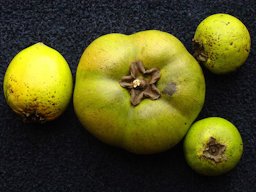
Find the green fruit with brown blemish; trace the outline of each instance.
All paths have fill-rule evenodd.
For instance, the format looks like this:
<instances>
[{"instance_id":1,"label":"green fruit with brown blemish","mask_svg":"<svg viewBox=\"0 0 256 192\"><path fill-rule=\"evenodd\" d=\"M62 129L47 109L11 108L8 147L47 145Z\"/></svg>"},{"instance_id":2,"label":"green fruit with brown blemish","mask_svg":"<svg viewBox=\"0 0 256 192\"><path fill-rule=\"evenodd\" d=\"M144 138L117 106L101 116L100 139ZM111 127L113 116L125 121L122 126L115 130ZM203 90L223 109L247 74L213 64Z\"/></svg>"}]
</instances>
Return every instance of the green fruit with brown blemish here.
<instances>
[{"instance_id":1,"label":"green fruit with brown blemish","mask_svg":"<svg viewBox=\"0 0 256 192\"><path fill-rule=\"evenodd\" d=\"M198 121L193 124L185 137L184 142L184 154L187 162L190 167L197 172L204 175L213 176L220 175L226 173L234 168L239 162L243 152L243 144L241 136L238 130L232 123L227 120L223 118L217 117L210 117Z\"/></svg>"},{"instance_id":2,"label":"green fruit with brown blemish","mask_svg":"<svg viewBox=\"0 0 256 192\"><path fill-rule=\"evenodd\" d=\"M207 68L212 72L218 74L222 74L234 71L238 68L243 64L244 64L249 55L250 49L251 44L250 35L246 27L240 20L235 17L228 14L219 13L210 16L205 19L199 24L197 28L193 39L194 55L196 59L202 63Z\"/></svg>"},{"instance_id":3,"label":"green fruit with brown blemish","mask_svg":"<svg viewBox=\"0 0 256 192\"><path fill-rule=\"evenodd\" d=\"M150 154L164 151L174 146L183 138L191 124L195 119L203 106L205 93L205 83L203 74L199 64L178 39L172 35L158 30L148 30L129 35L119 34L109 34L99 37L86 48L80 60L76 74L76 81L74 93L74 109L80 121L87 130L105 143L123 148L134 153L143 154Z\"/></svg>"},{"instance_id":4,"label":"green fruit with brown blemish","mask_svg":"<svg viewBox=\"0 0 256 192\"><path fill-rule=\"evenodd\" d=\"M49 47L42 43L37 43L26 48L20 52L13 58L6 71L4 78L4 82L3 86L4 90L4 94L7 104L18 114L22 116L25 122L46 122L55 119L63 113L67 106L72 96L72 75L68 64L62 55L57 51Z\"/></svg>"}]
</instances>

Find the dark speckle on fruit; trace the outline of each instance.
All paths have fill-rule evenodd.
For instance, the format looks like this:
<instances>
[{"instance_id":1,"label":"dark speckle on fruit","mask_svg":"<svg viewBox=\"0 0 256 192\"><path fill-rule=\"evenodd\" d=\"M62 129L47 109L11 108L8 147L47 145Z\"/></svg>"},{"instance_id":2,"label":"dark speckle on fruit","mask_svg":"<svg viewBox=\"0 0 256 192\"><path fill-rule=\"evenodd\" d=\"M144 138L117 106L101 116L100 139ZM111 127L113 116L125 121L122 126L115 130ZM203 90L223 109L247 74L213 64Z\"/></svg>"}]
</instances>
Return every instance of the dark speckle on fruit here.
<instances>
[{"instance_id":1,"label":"dark speckle on fruit","mask_svg":"<svg viewBox=\"0 0 256 192\"><path fill-rule=\"evenodd\" d=\"M14 92L14 91L11 85L9 83L7 86L7 91L11 94L15 93Z\"/></svg>"}]
</instances>

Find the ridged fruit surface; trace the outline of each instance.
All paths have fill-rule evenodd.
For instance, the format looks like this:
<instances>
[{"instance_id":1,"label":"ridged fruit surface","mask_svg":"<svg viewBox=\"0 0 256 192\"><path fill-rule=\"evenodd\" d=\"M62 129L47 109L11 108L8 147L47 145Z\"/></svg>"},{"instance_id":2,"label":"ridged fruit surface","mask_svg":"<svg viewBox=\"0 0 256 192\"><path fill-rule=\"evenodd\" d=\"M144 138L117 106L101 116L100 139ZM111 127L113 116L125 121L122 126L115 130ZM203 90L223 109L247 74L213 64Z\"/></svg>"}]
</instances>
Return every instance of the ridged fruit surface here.
<instances>
[{"instance_id":1,"label":"ridged fruit surface","mask_svg":"<svg viewBox=\"0 0 256 192\"><path fill-rule=\"evenodd\" d=\"M170 34L165 32L154 30L147 30L130 35L118 34L109 34L99 37L88 46L81 57L77 70L74 94L74 105L75 111L79 119L86 129L102 141L109 144L120 147L132 152L140 154L151 154L167 150L178 143L183 137L203 106L205 94L205 83L202 71L198 63L177 38Z\"/></svg>"}]
</instances>

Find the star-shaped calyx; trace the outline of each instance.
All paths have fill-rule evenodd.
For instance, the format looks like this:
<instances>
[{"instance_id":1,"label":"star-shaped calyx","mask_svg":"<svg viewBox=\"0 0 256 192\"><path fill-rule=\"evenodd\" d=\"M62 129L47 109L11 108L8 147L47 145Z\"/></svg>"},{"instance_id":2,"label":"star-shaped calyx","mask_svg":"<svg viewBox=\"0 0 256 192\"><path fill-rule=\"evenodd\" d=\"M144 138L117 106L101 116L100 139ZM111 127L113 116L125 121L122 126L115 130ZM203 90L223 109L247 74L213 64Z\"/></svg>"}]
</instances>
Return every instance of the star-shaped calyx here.
<instances>
[{"instance_id":1,"label":"star-shaped calyx","mask_svg":"<svg viewBox=\"0 0 256 192\"><path fill-rule=\"evenodd\" d=\"M160 70L156 68L152 68L147 70L144 67L142 62L140 61L136 61L138 62L133 62L130 67L130 75L124 76L121 78L120 82L119 82L121 86L129 90L131 95L131 99L130 100L132 105L135 106L139 104L144 98L149 98L153 100L159 99L161 95L160 92L156 86L157 81L160 79Z\"/></svg>"},{"instance_id":2,"label":"star-shaped calyx","mask_svg":"<svg viewBox=\"0 0 256 192\"><path fill-rule=\"evenodd\" d=\"M225 160L225 158L224 153L225 155L226 146L221 144L217 142L215 138L211 137L210 138L210 139L206 146L206 147L203 152L203 157L213 161L213 162L218 163L223 162L221 161Z\"/></svg>"}]
</instances>

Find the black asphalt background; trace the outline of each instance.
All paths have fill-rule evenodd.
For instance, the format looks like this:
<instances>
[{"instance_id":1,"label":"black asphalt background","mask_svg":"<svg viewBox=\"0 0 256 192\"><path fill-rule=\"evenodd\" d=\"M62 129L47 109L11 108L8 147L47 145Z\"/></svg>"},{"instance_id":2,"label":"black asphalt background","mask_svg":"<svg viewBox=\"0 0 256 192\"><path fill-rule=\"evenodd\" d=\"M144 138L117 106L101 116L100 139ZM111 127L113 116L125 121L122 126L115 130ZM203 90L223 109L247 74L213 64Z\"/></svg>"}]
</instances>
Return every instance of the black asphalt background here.
<instances>
[{"instance_id":1,"label":"black asphalt background","mask_svg":"<svg viewBox=\"0 0 256 192\"><path fill-rule=\"evenodd\" d=\"M198 1L186 0L164 1L152 0L146 1L112 0L75 1L65 0L46 1L26 0L21 1L8 0L0 2L0 128L0 192L12 192L17 191L24 192L109 191L113 192L142 191L169 191L182 192L191 191L204 192L223 191L228 192L255 191L256 173L256 120L255 116L256 106L256 67L255 58L256 6L254 0L232 0ZM3 94L2 84L5 71L10 61L19 51L28 46L40 41L58 50L66 59L71 67L74 79L77 65L80 57L85 47L96 38L104 34L115 32L128 34L147 29L158 29L171 33L180 39L191 53L191 40L197 25L207 16L218 12L228 13L238 17L247 26L252 38L252 48L248 60L237 72L222 76L213 75L203 68L207 86L205 106L197 119L212 116L221 116L233 122L239 129L244 141L244 154L238 166L232 171L225 175L217 177L206 177L198 175L189 168L184 159L181 143L174 148L162 154L147 156L137 156L116 148L105 145L89 134L80 124L73 110L72 101L69 107L61 117L55 121L42 125L28 125L23 123L10 109L5 102Z\"/></svg>"}]
</instances>

